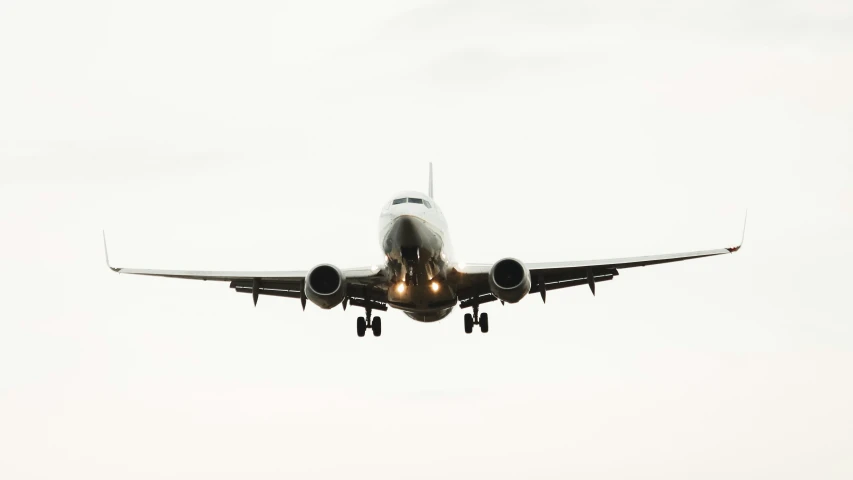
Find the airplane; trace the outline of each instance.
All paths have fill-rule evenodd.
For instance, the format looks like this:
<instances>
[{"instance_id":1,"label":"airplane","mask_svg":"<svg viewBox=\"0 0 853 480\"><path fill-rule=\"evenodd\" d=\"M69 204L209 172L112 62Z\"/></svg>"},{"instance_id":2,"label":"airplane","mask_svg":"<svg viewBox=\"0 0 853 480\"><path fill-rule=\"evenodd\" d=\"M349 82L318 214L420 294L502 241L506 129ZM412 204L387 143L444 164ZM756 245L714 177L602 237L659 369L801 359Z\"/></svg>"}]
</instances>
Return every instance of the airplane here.
<instances>
[{"instance_id":1,"label":"airplane","mask_svg":"<svg viewBox=\"0 0 853 480\"><path fill-rule=\"evenodd\" d=\"M420 322L435 322L448 316L456 306L472 311L463 315L465 334L471 334L477 325L483 334L489 331L489 313L479 311L481 305L497 301L514 304L531 294L539 293L544 303L548 291L587 285L594 296L597 283L613 280L624 269L734 253L741 249L745 235L746 217L740 245L732 247L692 252L600 260L541 263L526 263L514 258L504 258L492 264L466 264L455 260L449 236L447 222L433 195L433 168L429 164L429 195L413 191L399 193L385 203L380 214L379 241L385 256L385 264L364 268L342 269L330 264L320 264L307 271L192 271L121 268L110 265L105 232L103 236L107 266L115 273L226 282L237 292L251 294L255 306L260 295L301 299L303 311L308 301L323 309L351 306L365 308L365 316L356 318L357 336L364 337L368 329L378 338L382 331L381 317L371 315L375 311L387 311L389 307L400 310L409 317Z\"/></svg>"}]
</instances>

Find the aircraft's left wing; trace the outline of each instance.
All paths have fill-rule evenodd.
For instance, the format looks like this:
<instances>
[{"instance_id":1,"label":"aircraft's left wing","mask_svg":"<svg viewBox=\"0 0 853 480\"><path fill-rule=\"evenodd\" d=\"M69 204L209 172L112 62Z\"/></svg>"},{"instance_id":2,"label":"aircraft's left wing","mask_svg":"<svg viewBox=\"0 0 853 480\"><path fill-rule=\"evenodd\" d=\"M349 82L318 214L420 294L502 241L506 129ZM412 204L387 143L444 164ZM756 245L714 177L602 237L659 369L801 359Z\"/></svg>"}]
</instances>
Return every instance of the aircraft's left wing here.
<instances>
[{"instance_id":1,"label":"aircraft's left wing","mask_svg":"<svg viewBox=\"0 0 853 480\"><path fill-rule=\"evenodd\" d=\"M741 248L745 234L746 219L744 219L744 231L740 244L733 247L691 252L610 259L526 264L531 276L531 293L539 292L544 302L547 291L576 286L588 285L594 295L595 293L595 284L604 281L609 281L619 274L620 269L655 265L734 253ZM496 300L489 290L487 277L492 265L480 264L460 266L455 269L460 287L459 292L462 308L471 305Z\"/></svg>"}]
</instances>

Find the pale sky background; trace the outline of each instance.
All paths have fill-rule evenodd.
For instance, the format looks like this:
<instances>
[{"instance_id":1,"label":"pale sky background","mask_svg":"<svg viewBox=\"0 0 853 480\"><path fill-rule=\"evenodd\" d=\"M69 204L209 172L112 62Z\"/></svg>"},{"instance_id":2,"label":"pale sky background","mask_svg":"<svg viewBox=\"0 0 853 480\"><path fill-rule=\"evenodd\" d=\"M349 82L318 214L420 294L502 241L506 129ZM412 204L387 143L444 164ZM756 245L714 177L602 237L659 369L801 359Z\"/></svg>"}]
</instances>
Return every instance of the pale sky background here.
<instances>
[{"instance_id":1,"label":"pale sky background","mask_svg":"<svg viewBox=\"0 0 853 480\"><path fill-rule=\"evenodd\" d=\"M840 479L853 477L853 309L850 298L853 140L853 3L825 1L603 2L531 1L213 2L169 0L141 2L1 0L0 9L0 475L3 479L470 478ZM629 270L591 295L586 287L553 292L544 306L537 295L512 306L489 305L491 333L464 335L461 310L436 324L419 324L396 312L384 313L382 338L355 336L357 309L302 312L298 300L261 297L257 308L223 284L115 275L104 264L100 230L107 229L113 264L130 267L221 269L306 269L324 261L351 268L381 259L376 229L380 207L397 190L426 188L429 161L435 164L436 197L448 218L459 259L482 263L513 255L531 263L722 248L739 242L744 209L750 212L745 247L737 255Z\"/></svg>"}]
</instances>

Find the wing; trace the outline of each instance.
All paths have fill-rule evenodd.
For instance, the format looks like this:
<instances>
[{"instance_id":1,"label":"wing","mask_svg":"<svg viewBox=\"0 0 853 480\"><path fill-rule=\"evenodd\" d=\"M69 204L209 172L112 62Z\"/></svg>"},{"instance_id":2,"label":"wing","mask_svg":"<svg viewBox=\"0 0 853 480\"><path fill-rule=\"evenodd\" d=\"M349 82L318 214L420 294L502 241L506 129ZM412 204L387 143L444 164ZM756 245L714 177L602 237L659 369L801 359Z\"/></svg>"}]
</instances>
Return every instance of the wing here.
<instances>
[{"instance_id":1,"label":"wing","mask_svg":"<svg viewBox=\"0 0 853 480\"><path fill-rule=\"evenodd\" d=\"M125 274L151 276L208 281L230 281L230 288L241 293L252 293L256 303L258 295L267 295L303 299L303 309L305 304L304 297L304 281L309 272L305 271L204 271L144 269L113 267L109 260L106 239L104 233L104 246L107 265L114 272ZM341 270L346 278L348 296L366 299L375 299L378 295L377 289L384 280L383 271L367 267Z\"/></svg>"},{"instance_id":2,"label":"wing","mask_svg":"<svg viewBox=\"0 0 853 480\"><path fill-rule=\"evenodd\" d=\"M745 235L746 219L740 244L733 247L691 252L610 259L527 264L531 277L531 293L539 292L544 302L547 291L576 286L587 285L595 295L595 283L611 280L619 274L619 270L629 268L661 264L734 253L742 247ZM456 268L459 296L462 308L476 304L497 300L489 291L488 281L487 277L492 265L479 264L458 266Z\"/></svg>"}]
</instances>

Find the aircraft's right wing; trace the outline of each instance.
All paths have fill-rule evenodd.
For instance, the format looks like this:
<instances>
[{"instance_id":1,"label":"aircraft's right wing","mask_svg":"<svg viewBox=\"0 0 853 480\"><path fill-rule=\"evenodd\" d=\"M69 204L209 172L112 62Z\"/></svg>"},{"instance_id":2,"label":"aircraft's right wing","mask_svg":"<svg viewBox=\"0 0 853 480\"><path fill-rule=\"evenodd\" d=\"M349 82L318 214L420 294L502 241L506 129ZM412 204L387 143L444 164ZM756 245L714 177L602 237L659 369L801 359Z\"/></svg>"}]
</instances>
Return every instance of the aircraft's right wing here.
<instances>
[{"instance_id":1,"label":"aircraft's right wing","mask_svg":"<svg viewBox=\"0 0 853 480\"><path fill-rule=\"evenodd\" d=\"M303 309L305 305L304 284L308 271L207 271L144 269L113 267L109 260L105 235L104 236L104 246L107 265L112 271L123 274L150 276L208 281L230 281L230 288L241 293L252 293L255 304L259 295L267 295L302 299ZM354 268L341 270L346 279L348 296L370 300L382 298L379 290L385 280L381 270L370 268Z\"/></svg>"}]
</instances>

